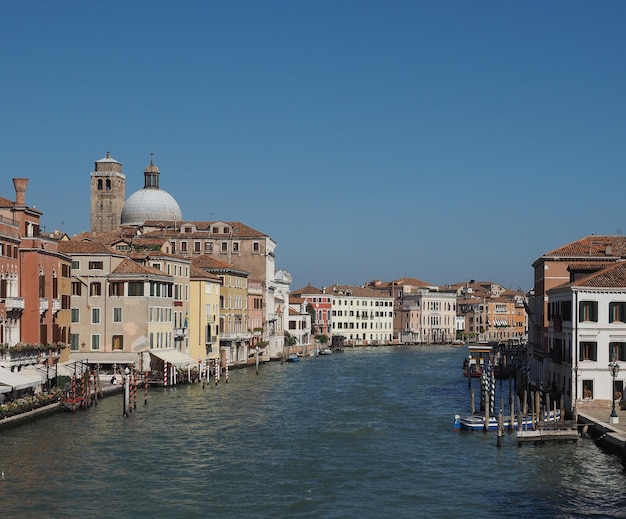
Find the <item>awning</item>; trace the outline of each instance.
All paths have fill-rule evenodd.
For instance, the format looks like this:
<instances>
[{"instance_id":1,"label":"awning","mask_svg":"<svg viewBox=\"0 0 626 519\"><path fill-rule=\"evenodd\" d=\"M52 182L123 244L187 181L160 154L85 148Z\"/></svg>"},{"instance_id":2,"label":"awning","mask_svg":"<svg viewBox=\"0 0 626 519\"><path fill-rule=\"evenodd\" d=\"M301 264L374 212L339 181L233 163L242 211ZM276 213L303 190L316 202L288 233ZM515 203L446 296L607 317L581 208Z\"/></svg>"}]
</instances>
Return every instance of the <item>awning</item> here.
<instances>
[{"instance_id":1,"label":"awning","mask_svg":"<svg viewBox=\"0 0 626 519\"><path fill-rule=\"evenodd\" d=\"M119 351L114 351L112 352L70 352L70 360L67 364L71 363L73 361L85 362L89 364L119 364L117 365L134 364L138 362L138 353Z\"/></svg>"},{"instance_id":2,"label":"awning","mask_svg":"<svg viewBox=\"0 0 626 519\"><path fill-rule=\"evenodd\" d=\"M8 386L13 389L18 390L26 389L30 387L34 387L41 384L41 378L37 378L37 379L22 375L0 367L0 384L4 386ZM5 391L0 391L1 392L7 392Z\"/></svg>"},{"instance_id":3,"label":"awning","mask_svg":"<svg viewBox=\"0 0 626 519\"><path fill-rule=\"evenodd\" d=\"M177 350L168 349L166 350L149 350L149 353L160 359L169 363L177 366L190 364L194 365L196 362L189 356Z\"/></svg>"},{"instance_id":4,"label":"awning","mask_svg":"<svg viewBox=\"0 0 626 519\"><path fill-rule=\"evenodd\" d=\"M22 369L18 374L29 377L34 379L39 378L42 383L46 382L49 377L51 379L55 377L55 367L49 367L46 373L46 367L40 365L38 366L27 366Z\"/></svg>"}]
</instances>

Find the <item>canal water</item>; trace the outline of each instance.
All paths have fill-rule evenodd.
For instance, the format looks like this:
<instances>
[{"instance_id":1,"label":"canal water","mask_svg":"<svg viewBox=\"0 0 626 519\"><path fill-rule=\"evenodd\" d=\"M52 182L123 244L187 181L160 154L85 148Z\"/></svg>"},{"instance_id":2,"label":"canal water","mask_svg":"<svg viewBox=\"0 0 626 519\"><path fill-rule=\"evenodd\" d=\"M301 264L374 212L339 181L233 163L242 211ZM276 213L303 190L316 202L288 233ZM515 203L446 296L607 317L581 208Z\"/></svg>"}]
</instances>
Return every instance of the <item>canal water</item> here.
<instances>
[{"instance_id":1,"label":"canal water","mask_svg":"<svg viewBox=\"0 0 626 519\"><path fill-rule=\"evenodd\" d=\"M0 508L3 517L104 518L148 517L153 518L392 518L528 517L539 518L626 517L626 480L621 461L597 448L592 440L582 439L575 443L517 446L513 435L507 435L503 446L497 449L495 433L452 432L454 413L469 410L468 384L460 369L467 349L444 347L360 348L292 363L262 365L258 376L254 368L230 372L229 383L182 386L172 389L151 389L146 406L140 392L137 410L125 419L121 394L105 398L89 411L55 414L0 433Z\"/></svg>"}]
</instances>

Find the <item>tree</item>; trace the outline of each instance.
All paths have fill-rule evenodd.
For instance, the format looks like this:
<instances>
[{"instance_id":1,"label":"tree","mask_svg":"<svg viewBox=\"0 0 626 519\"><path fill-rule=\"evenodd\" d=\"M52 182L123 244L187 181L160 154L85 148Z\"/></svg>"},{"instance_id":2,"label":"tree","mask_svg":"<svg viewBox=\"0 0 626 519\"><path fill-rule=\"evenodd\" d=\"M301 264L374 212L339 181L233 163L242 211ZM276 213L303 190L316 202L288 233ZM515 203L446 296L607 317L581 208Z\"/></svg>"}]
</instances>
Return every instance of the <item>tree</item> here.
<instances>
[{"instance_id":1,"label":"tree","mask_svg":"<svg viewBox=\"0 0 626 519\"><path fill-rule=\"evenodd\" d=\"M286 346L293 346L297 344L298 343L298 339L287 331L284 331L285 343Z\"/></svg>"},{"instance_id":2,"label":"tree","mask_svg":"<svg viewBox=\"0 0 626 519\"><path fill-rule=\"evenodd\" d=\"M311 303L308 303L306 308L311 317L311 327L312 333L316 333L317 332L317 328L316 319L317 315L315 310Z\"/></svg>"},{"instance_id":3,"label":"tree","mask_svg":"<svg viewBox=\"0 0 626 519\"><path fill-rule=\"evenodd\" d=\"M315 336L315 338L320 344L324 345L329 341L329 337L327 335L323 334L319 334Z\"/></svg>"}]
</instances>

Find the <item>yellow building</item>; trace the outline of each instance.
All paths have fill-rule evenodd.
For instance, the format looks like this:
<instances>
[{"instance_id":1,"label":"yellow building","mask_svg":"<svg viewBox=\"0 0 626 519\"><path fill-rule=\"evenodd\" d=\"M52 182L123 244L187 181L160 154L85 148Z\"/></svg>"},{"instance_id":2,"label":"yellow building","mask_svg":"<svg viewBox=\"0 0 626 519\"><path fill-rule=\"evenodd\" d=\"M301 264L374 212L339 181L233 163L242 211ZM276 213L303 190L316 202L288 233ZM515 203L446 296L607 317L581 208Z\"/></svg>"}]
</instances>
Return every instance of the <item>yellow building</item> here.
<instances>
[{"instance_id":1,"label":"yellow building","mask_svg":"<svg viewBox=\"0 0 626 519\"><path fill-rule=\"evenodd\" d=\"M252 335L248 325L248 288L247 284L249 272L241 270L230 264L219 261L208 255L202 255L192 258L192 265L218 277L221 281L219 300L219 340L221 355L220 355L222 366L242 366L248 363L248 351Z\"/></svg>"},{"instance_id":2,"label":"yellow building","mask_svg":"<svg viewBox=\"0 0 626 519\"><path fill-rule=\"evenodd\" d=\"M190 310L188 322L189 334L189 356L200 363L219 358L219 320L220 288L221 282L220 278L192 265L190 272Z\"/></svg>"}]
</instances>

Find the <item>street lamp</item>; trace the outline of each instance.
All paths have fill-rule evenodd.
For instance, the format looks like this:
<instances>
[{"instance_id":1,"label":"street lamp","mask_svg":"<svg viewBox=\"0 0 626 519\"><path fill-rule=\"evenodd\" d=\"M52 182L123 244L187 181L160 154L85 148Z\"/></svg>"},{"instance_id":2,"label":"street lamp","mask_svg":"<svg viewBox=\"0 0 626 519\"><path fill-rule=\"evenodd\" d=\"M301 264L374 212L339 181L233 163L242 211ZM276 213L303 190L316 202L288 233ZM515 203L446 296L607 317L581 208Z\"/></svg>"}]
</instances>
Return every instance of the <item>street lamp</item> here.
<instances>
[{"instance_id":1,"label":"street lamp","mask_svg":"<svg viewBox=\"0 0 626 519\"><path fill-rule=\"evenodd\" d=\"M612 377L612 411L610 417L610 423L619 423L619 418L616 412L615 405L615 380L619 372L620 367L618 363L614 361L610 361L608 366Z\"/></svg>"}]
</instances>

